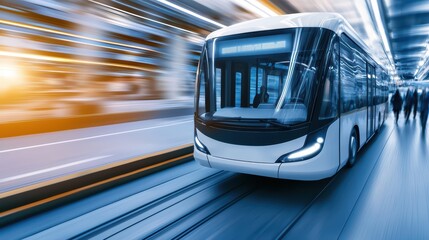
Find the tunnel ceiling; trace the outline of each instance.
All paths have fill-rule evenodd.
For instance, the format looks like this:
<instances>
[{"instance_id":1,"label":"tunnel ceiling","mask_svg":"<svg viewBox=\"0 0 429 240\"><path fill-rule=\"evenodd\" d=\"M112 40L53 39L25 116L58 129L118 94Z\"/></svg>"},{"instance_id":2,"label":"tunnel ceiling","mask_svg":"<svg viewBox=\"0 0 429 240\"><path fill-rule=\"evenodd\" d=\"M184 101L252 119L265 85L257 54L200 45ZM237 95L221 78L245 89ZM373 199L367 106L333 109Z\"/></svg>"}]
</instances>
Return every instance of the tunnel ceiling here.
<instances>
[{"instance_id":1,"label":"tunnel ceiling","mask_svg":"<svg viewBox=\"0 0 429 240\"><path fill-rule=\"evenodd\" d=\"M6 21L7 29L17 28L9 22L24 22L26 34L30 33L31 24L42 24L41 26L75 32L80 35L74 28L79 25L91 30L84 34L92 34L99 32L106 32L107 36L128 44L137 44L141 47L137 51L145 58L140 58L137 62L157 66L156 59L166 55L165 51L168 47L171 36L181 36L189 42L189 47L192 51L193 64L196 65L203 40L209 33L222 27L248 20L263 17L301 12L338 12L346 18L362 38L372 49L385 66L395 66L398 78L407 80L411 79L428 80L429 66L429 0L348 0L344 1L332 0L222 0L186 0L182 1L162 0L139 1L129 0L118 1L108 0L69 0L60 2L56 0L39 1L35 0L4 0L0 6L1 19ZM96 19L93 21L86 21L81 17L82 13L89 19ZM394 68L390 68L391 73L395 74ZM39 39L45 35L37 34Z\"/></svg>"},{"instance_id":2,"label":"tunnel ceiling","mask_svg":"<svg viewBox=\"0 0 429 240\"><path fill-rule=\"evenodd\" d=\"M208 17L227 25L259 17L263 17L265 13L260 13L254 1L262 4L264 8L270 9L275 14L286 14L298 12L313 12L322 11L337 12L343 15L366 42L374 49L380 51L376 53L383 62L394 62L397 75L400 79L406 80L418 78L420 80L428 78L429 63L428 59L429 51L428 43L429 39L429 2L425 0L369 0L365 1L309 0L272 0L268 1L228 0L209 1L205 0L196 0L192 1L181 1L180 4L201 13L208 13ZM377 26L374 5L375 1L379 7L378 15L381 20L382 25ZM383 43L380 26L383 26L388 44L388 50ZM212 25L206 23L207 30L214 30ZM249 6L253 4L255 8ZM390 51L390 54L385 54Z\"/></svg>"},{"instance_id":3,"label":"tunnel ceiling","mask_svg":"<svg viewBox=\"0 0 429 240\"><path fill-rule=\"evenodd\" d=\"M428 80L429 60L429 2L426 0L378 0L380 16L385 29L396 71L399 78L405 80L415 79L424 80ZM300 12L317 11L332 11L341 13L352 25L359 34L375 49L383 49L382 40L380 37L380 31L374 23L375 21L371 0L363 1L328 1L313 0L307 1L291 0L292 5ZM377 41L370 36L375 34L379 36Z\"/></svg>"},{"instance_id":4,"label":"tunnel ceiling","mask_svg":"<svg viewBox=\"0 0 429 240\"><path fill-rule=\"evenodd\" d=\"M427 66L428 55L429 51L428 43L429 39L429 2L426 0L383 0L383 9L385 9L385 21L389 34L392 49L392 53L398 73L403 79L413 79L415 75L420 76ZM428 74L427 73L423 76L426 80Z\"/></svg>"},{"instance_id":5,"label":"tunnel ceiling","mask_svg":"<svg viewBox=\"0 0 429 240\"><path fill-rule=\"evenodd\" d=\"M386 35L391 51L391 55L393 59L398 76L403 80L416 79L422 80L428 78L429 63L428 59L429 51L428 43L429 39L429 2L426 0L378 0L380 16L386 31ZM292 5L300 12L317 11L332 11L340 13L348 20L359 34L375 49L383 48L380 36L380 32L375 23L375 16L371 0L361 1L308 0L310 1L291 0ZM378 43L370 37L374 34L378 36Z\"/></svg>"}]
</instances>

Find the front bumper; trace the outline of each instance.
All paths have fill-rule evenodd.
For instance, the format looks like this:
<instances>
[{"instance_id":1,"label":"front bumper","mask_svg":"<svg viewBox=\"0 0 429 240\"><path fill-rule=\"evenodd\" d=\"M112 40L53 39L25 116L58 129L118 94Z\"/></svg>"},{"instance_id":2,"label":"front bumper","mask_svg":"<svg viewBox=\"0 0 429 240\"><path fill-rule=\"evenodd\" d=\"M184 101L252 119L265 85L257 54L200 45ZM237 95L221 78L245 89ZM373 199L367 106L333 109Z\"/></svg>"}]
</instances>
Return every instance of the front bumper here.
<instances>
[{"instance_id":1,"label":"front bumper","mask_svg":"<svg viewBox=\"0 0 429 240\"><path fill-rule=\"evenodd\" d=\"M338 171L338 160L324 156L326 154L320 154L310 159L298 162L280 163L267 163L249 162L229 159L210 156L196 150L194 152L194 156L197 162L201 165L207 167L229 171L255 175L275 178L299 180L318 180L332 176Z\"/></svg>"}]
</instances>

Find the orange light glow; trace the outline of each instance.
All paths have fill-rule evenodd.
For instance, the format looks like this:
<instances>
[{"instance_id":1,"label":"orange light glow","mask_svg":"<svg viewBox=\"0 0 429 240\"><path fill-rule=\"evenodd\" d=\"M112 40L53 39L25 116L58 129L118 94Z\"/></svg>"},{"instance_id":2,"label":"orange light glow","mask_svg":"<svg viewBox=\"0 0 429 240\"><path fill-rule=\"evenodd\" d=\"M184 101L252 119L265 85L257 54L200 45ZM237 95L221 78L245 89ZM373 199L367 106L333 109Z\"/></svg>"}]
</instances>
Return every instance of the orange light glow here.
<instances>
[{"instance_id":1,"label":"orange light glow","mask_svg":"<svg viewBox=\"0 0 429 240\"><path fill-rule=\"evenodd\" d=\"M93 65L97 65L108 66L125 68L139 70L147 71L151 71L150 69L138 67L130 65L123 64L107 63L92 61L86 61L82 60L70 59L58 57L45 56L33 54L30 54L14 52L0 51L0 56L13 57L28 59L42 60L58 62L71 63L89 64Z\"/></svg>"},{"instance_id":2,"label":"orange light glow","mask_svg":"<svg viewBox=\"0 0 429 240\"><path fill-rule=\"evenodd\" d=\"M6 62L2 61L1 63L0 61L0 91L8 90L9 89L23 84L23 77L17 64L12 62Z\"/></svg>"}]
</instances>

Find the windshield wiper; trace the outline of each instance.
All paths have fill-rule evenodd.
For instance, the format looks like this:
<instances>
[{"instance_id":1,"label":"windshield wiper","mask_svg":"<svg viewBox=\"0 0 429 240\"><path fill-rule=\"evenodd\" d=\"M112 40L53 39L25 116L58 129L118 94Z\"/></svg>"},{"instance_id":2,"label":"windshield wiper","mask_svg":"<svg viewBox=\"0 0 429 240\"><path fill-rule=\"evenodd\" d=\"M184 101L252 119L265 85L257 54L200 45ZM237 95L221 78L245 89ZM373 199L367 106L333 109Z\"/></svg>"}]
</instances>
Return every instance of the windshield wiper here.
<instances>
[{"instance_id":1,"label":"windshield wiper","mask_svg":"<svg viewBox=\"0 0 429 240\"><path fill-rule=\"evenodd\" d=\"M285 123L278 122L276 118L271 118L273 119L259 119L260 122L266 123L276 126L287 129L289 129L293 126L289 124L283 124Z\"/></svg>"},{"instance_id":2,"label":"windshield wiper","mask_svg":"<svg viewBox=\"0 0 429 240\"><path fill-rule=\"evenodd\" d=\"M292 125L285 124L280 122L278 122L276 118L252 118L234 117L230 117L232 118L226 117L214 117L211 119L205 121L209 124L213 124L221 122L225 123L232 122L237 122L250 123L254 122L259 123L266 123L275 126L287 129L290 129Z\"/></svg>"}]
</instances>

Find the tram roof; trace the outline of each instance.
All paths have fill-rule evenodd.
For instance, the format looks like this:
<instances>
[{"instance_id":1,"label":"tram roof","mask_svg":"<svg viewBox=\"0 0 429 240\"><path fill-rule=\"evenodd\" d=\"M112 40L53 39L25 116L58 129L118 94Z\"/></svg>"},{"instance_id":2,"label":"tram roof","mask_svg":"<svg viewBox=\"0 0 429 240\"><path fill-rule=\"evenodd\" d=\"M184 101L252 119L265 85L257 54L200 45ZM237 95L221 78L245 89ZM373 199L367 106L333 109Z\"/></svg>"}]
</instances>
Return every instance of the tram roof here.
<instances>
[{"instance_id":1,"label":"tram roof","mask_svg":"<svg viewBox=\"0 0 429 240\"><path fill-rule=\"evenodd\" d=\"M318 27L328 29L334 32L339 36L343 33L345 33L352 39L377 62L380 63L379 59L375 57L369 47L365 44L352 27L343 16L337 13L325 12L314 12L310 13L302 13L283 15L257 19L243 22L226 27L213 32L207 36L206 40L225 36L269 30L305 27Z\"/></svg>"},{"instance_id":2,"label":"tram roof","mask_svg":"<svg viewBox=\"0 0 429 240\"><path fill-rule=\"evenodd\" d=\"M218 30L208 35L207 40L213 38L244 33L268 30L304 27L319 27L328 29L333 31L339 35L343 32L349 33L354 31L348 22L344 18L343 16L337 13L321 12L315 12L313 13L301 13L284 15L262 18L247 21L232 25Z\"/></svg>"}]
</instances>

